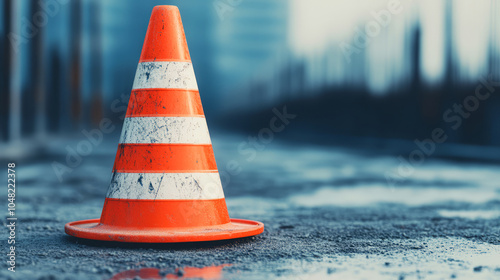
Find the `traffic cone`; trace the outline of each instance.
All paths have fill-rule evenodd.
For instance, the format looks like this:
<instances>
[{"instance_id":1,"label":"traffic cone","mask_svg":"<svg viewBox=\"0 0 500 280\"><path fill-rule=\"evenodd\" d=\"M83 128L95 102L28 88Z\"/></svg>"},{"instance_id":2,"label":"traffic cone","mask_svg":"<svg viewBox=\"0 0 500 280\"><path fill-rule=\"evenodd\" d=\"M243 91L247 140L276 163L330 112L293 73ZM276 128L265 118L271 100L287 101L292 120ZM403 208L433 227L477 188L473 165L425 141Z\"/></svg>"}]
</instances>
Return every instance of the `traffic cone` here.
<instances>
[{"instance_id":1,"label":"traffic cone","mask_svg":"<svg viewBox=\"0 0 500 280\"><path fill-rule=\"evenodd\" d=\"M229 218L226 204L192 65L178 8L174 6L156 6L152 13L136 74L114 165L112 178L100 219L86 220L68 223L65 227L66 234L82 238L111 241L159 243L206 241L238 238L256 235L263 232L264 226L261 222Z\"/></svg>"}]
</instances>

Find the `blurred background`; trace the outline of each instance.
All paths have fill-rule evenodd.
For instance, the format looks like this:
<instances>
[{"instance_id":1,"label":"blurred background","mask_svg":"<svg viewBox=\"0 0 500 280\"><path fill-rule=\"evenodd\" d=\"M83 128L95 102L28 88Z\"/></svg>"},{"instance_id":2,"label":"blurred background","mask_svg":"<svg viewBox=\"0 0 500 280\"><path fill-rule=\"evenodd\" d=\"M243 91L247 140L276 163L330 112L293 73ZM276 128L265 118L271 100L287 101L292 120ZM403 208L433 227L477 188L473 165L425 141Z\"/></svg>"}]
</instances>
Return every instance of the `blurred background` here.
<instances>
[{"instance_id":1,"label":"blurred background","mask_svg":"<svg viewBox=\"0 0 500 280\"><path fill-rule=\"evenodd\" d=\"M383 146L411 151L415 139L431 138L434 128L443 128L447 137L446 156L484 157L490 160L499 159L486 148L500 146L500 99L497 89L500 79L500 4L495 1L477 1L472 4L464 0L381 1L219 0L204 1L58 0L5 0L0 2L0 54L0 131L1 153L17 156L34 147L43 150L44 145L72 134L82 138L81 130L96 127L103 118L109 118L121 126L151 12L153 5L173 4L179 6L208 122L211 128L234 131L257 132L268 126L275 107L282 113L284 105L289 113L297 116L283 133L276 133L274 137L314 143L346 145ZM13 147L26 142L18 150ZM466 154L467 147L476 147Z\"/></svg>"},{"instance_id":2,"label":"blurred background","mask_svg":"<svg viewBox=\"0 0 500 280\"><path fill-rule=\"evenodd\" d=\"M99 279L134 268L173 268L232 264L227 279L325 279L325 275L346 279L360 278L359 270L365 271L368 279L442 278L499 279L500 209L500 1L432 0L121 0L1 0L0 11L0 167L7 169L7 162L16 162L16 216L20 219L18 261L20 279ZM179 246L177 250L126 248L104 248L67 237L62 230L66 222L99 217L108 188L121 129L151 12L155 5L175 5L179 6L230 216L265 222L265 233L246 243L233 243L216 250L195 250ZM310 276L317 268L322 274L317 277Z\"/></svg>"}]
</instances>

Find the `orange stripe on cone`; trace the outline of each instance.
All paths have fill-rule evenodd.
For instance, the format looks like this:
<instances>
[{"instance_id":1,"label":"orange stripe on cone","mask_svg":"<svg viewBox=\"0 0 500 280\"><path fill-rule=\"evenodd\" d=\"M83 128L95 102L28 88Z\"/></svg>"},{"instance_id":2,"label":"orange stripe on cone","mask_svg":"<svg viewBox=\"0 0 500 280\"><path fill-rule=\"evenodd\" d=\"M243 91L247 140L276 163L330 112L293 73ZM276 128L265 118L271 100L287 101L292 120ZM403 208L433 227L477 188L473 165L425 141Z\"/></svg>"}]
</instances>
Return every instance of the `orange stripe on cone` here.
<instances>
[{"instance_id":1,"label":"orange stripe on cone","mask_svg":"<svg viewBox=\"0 0 500 280\"><path fill-rule=\"evenodd\" d=\"M198 91L191 90L171 89L145 89L140 90L132 90L126 117L162 117L185 116L204 116L201 100Z\"/></svg>"},{"instance_id":2,"label":"orange stripe on cone","mask_svg":"<svg viewBox=\"0 0 500 280\"><path fill-rule=\"evenodd\" d=\"M119 144L114 166L113 171L124 173L157 173L210 172L217 172L217 168L212 147L211 145L168 144Z\"/></svg>"},{"instance_id":3,"label":"orange stripe on cone","mask_svg":"<svg viewBox=\"0 0 500 280\"><path fill-rule=\"evenodd\" d=\"M199 200L142 200L120 199L106 198L101 218L101 224L126 227L143 228L149 228L154 227L158 228L177 227L209 226L229 223L230 221L226 206L225 199Z\"/></svg>"},{"instance_id":4,"label":"orange stripe on cone","mask_svg":"<svg viewBox=\"0 0 500 280\"><path fill-rule=\"evenodd\" d=\"M182 23L178 8L174 6L156 6L153 10L147 31L140 59L140 62L157 61L191 61Z\"/></svg>"}]
</instances>

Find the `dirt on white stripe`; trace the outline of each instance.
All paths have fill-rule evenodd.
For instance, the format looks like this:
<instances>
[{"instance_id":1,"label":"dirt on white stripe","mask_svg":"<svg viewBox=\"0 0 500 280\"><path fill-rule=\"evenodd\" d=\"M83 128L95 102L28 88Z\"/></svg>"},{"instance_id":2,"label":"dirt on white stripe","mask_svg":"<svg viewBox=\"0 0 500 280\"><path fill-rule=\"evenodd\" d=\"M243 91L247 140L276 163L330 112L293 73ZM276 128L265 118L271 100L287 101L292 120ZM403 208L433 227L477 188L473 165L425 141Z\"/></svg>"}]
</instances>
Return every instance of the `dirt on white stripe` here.
<instances>
[{"instance_id":1,"label":"dirt on white stripe","mask_svg":"<svg viewBox=\"0 0 500 280\"><path fill-rule=\"evenodd\" d=\"M174 62L163 61L159 62L147 62L139 63L137 69L133 85L133 89L156 88L173 88L194 90L198 90L198 88L192 64L188 62Z\"/></svg>"}]
</instances>

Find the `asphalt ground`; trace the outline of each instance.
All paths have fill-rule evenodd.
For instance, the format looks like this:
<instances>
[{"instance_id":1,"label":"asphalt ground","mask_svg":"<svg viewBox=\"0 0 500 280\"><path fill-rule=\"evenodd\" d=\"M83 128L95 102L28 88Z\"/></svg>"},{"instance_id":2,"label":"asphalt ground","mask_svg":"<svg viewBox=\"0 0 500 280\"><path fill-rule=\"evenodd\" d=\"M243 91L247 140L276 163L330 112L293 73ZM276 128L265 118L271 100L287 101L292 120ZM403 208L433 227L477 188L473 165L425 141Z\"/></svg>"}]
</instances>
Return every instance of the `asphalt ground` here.
<instances>
[{"instance_id":1,"label":"asphalt ground","mask_svg":"<svg viewBox=\"0 0 500 280\"><path fill-rule=\"evenodd\" d=\"M409 172L400 173L401 163L397 156L366 150L298 144L276 140L242 154L237 147L248 141L247 135L224 135L212 132L212 141L231 217L262 221L266 230L259 236L227 241L175 244L135 244L89 241L68 236L64 232L64 223L99 217L110 178L118 136L109 136L77 165L59 179L52 166L55 161L65 165L66 147L77 147L79 140L54 141L41 157L18 160L16 168L16 273L7 270L9 228L2 232L4 265L0 275L2 279L282 279L500 279L500 171L499 165L469 161L458 162L429 158ZM405 175L394 184L387 180L387 174ZM7 197L4 191L3 201L7 219Z\"/></svg>"}]
</instances>

